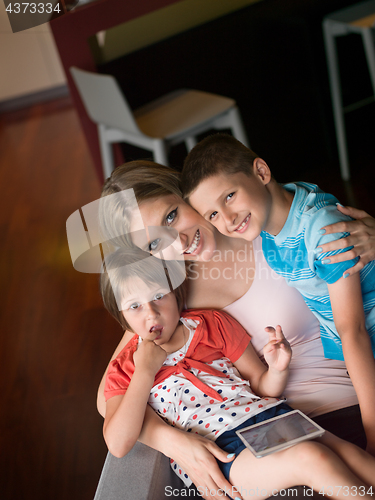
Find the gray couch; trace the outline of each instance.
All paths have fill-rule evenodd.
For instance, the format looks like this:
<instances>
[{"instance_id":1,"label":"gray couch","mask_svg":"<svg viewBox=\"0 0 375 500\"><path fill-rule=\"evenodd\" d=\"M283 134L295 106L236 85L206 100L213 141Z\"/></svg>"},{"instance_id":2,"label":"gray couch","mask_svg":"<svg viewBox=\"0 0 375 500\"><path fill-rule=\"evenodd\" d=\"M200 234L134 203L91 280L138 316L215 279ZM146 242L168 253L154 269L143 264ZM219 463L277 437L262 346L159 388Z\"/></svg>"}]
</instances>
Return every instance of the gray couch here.
<instances>
[{"instance_id":1,"label":"gray couch","mask_svg":"<svg viewBox=\"0 0 375 500\"><path fill-rule=\"evenodd\" d=\"M177 489L180 492L184 485L172 470L169 464L169 460L165 455L146 446L140 443L136 443L132 450L123 458L117 458L108 453L102 472L94 499L95 500L160 500L166 498L187 498L187 496L180 497L177 493ZM173 495L168 493L173 489ZM169 486L167 490L165 488Z\"/></svg>"},{"instance_id":2,"label":"gray couch","mask_svg":"<svg viewBox=\"0 0 375 500\"><path fill-rule=\"evenodd\" d=\"M197 491L186 491L182 482L171 469L168 458L162 454L140 443L136 443L133 449L124 457L120 459L108 453L98 485L94 500L163 500L168 498L172 499L201 498ZM291 488L287 495L278 495L271 498L282 500L286 498L305 498L303 486ZM313 498L321 498L315 491Z\"/></svg>"}]
</instances>

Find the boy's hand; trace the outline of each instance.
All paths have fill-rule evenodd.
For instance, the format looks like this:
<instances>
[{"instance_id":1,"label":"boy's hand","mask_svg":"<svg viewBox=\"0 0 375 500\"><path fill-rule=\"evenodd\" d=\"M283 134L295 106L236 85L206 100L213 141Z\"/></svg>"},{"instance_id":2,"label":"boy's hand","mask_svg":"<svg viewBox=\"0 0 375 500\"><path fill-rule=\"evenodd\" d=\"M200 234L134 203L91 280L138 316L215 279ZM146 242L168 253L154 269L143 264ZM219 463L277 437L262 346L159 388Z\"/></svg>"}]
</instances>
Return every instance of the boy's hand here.
<instances>
[{"instance_id":1,"label":"boy's hand","mask_svg":"<svg viewBox=\"0 0 375 500\"><path fill-rule=\"evenodd\" d=\"M352 221L342 221L324 227L326 235L341 232L349 232L350 236L321 245L320 246L324 252L332 251L345 248L351 246L355 247L346 252L330 256L330 263L336 263L352 259L358 256L359 260L354 266L345 271L346 274L352 275L361 270L369 262L375 259L375 219L364 211L350 207L344 207L337 204L337 209L342 213L356 219Z\"/></svg>"},{"instance_id":2,"label":"boy's hand","mask_svg":"<svg viewBox=\"0 0 375 500\"><path fill-rule=\"evenodd\" d=\"M276 325L276 329L272 327L266 327L265 329L269 334L269 341L263 349L264 357L269 367L280 372L284 371L288 368L292 355L292 351L289 343L284 336L280 325Z\"/></svg>"},{"instance_id":3,"label":"boy's hand","mask_svg":"<svg viewBox=\"0 0 375 500\"><path fill-rule=\"evenodd\" d=\"M153 378L161 367L167 356L166 350L154 343L152 336L148 338L144 338L137 351L133 354L134 362L135 366L140 369L144 371L148 371Z\"/></svg>"}]
</instances>

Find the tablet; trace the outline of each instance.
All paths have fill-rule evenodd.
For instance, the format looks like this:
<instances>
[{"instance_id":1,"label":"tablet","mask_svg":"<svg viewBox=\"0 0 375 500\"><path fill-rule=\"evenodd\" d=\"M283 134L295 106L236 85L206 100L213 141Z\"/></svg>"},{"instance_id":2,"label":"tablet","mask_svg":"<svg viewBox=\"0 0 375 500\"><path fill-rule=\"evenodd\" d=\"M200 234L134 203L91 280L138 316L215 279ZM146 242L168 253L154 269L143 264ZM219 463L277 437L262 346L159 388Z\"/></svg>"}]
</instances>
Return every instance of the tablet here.
<instances>
[{"instance_id":1,"label":"tablet","mask_svg":"<svg viewBox=\"0 0 375 500\"><path fill-rule=\"evenodd\" d=\"M236 431L236 433L251 452L258 458L260 458L295 445L305 440L312 439L322 436L325 432L323 428L318 425L300 411L294 409L293 411L274 417L265 421Z\"/></svg>"}]
</instances>

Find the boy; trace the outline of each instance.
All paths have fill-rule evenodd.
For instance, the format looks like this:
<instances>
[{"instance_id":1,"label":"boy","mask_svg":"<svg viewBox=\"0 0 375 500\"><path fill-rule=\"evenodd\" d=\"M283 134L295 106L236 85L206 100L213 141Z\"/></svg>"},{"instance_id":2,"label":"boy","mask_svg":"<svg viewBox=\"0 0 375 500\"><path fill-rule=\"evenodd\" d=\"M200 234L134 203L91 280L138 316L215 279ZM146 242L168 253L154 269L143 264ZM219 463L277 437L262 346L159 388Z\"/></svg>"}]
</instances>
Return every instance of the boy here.
<instances>
[{"instance_id":1,"label":"boy","mask_svg":"<svg viewBox=\"0 0 375 500\"><path fill-rule=\"evenodd\" d=\"M323 192L315 185L303 182L281 186L274 179L266 162L231 136L217 134L207 138L197 145L186 158L182 174L182 185L185 197L194 208L224 235L252 240L261 235L263 252L270 267L285 278L290 286L297 288L303 296L308 306L320 321L322 341L326 358L345 359L359 402L368 443L367 449L375 453L375 365L373 354L375 347L375 266L372 261L361 271L360 275L348 276L345 271L354 264L354 260L330 265L329 256L341 251L322 253L319 245L344 236L344 234L324 236L323 226L347 218L336 210L336 198Z\"/></svg>"}]
</instances>

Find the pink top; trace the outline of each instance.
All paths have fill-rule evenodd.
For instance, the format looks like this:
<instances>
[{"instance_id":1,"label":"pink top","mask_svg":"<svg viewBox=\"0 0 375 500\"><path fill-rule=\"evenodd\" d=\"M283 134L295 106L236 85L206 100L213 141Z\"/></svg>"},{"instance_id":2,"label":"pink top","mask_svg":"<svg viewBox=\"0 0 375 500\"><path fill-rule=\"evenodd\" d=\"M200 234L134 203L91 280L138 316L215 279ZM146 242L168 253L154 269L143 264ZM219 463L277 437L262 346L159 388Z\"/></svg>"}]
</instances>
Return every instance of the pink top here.
<instances>
[{"instance_id":1,"label":"pink top","mask_svg":"<svg viewBox=\"0 0 375 500\"><path fill-rule=\"evenodd\" d=\"M254 280L251 287L241 298L223 309L238 320L251 336L253 346L261 356L264 345L268 342L268 334L263 330L267 326L274 326L280 324L286 337L291 345L293 353L290 369L290 378L284 393L287 399L288 404L303 411L310 416L315 416L349 406L359 404L355 392L343 361L332 360L324 358L318 321L308 308L299 292L293 288L288 286L282 277L274 273L265 260L261 248L261 239L259 236L253 243L254 254L256 266Z\"/></svg>"}]
</instances>

